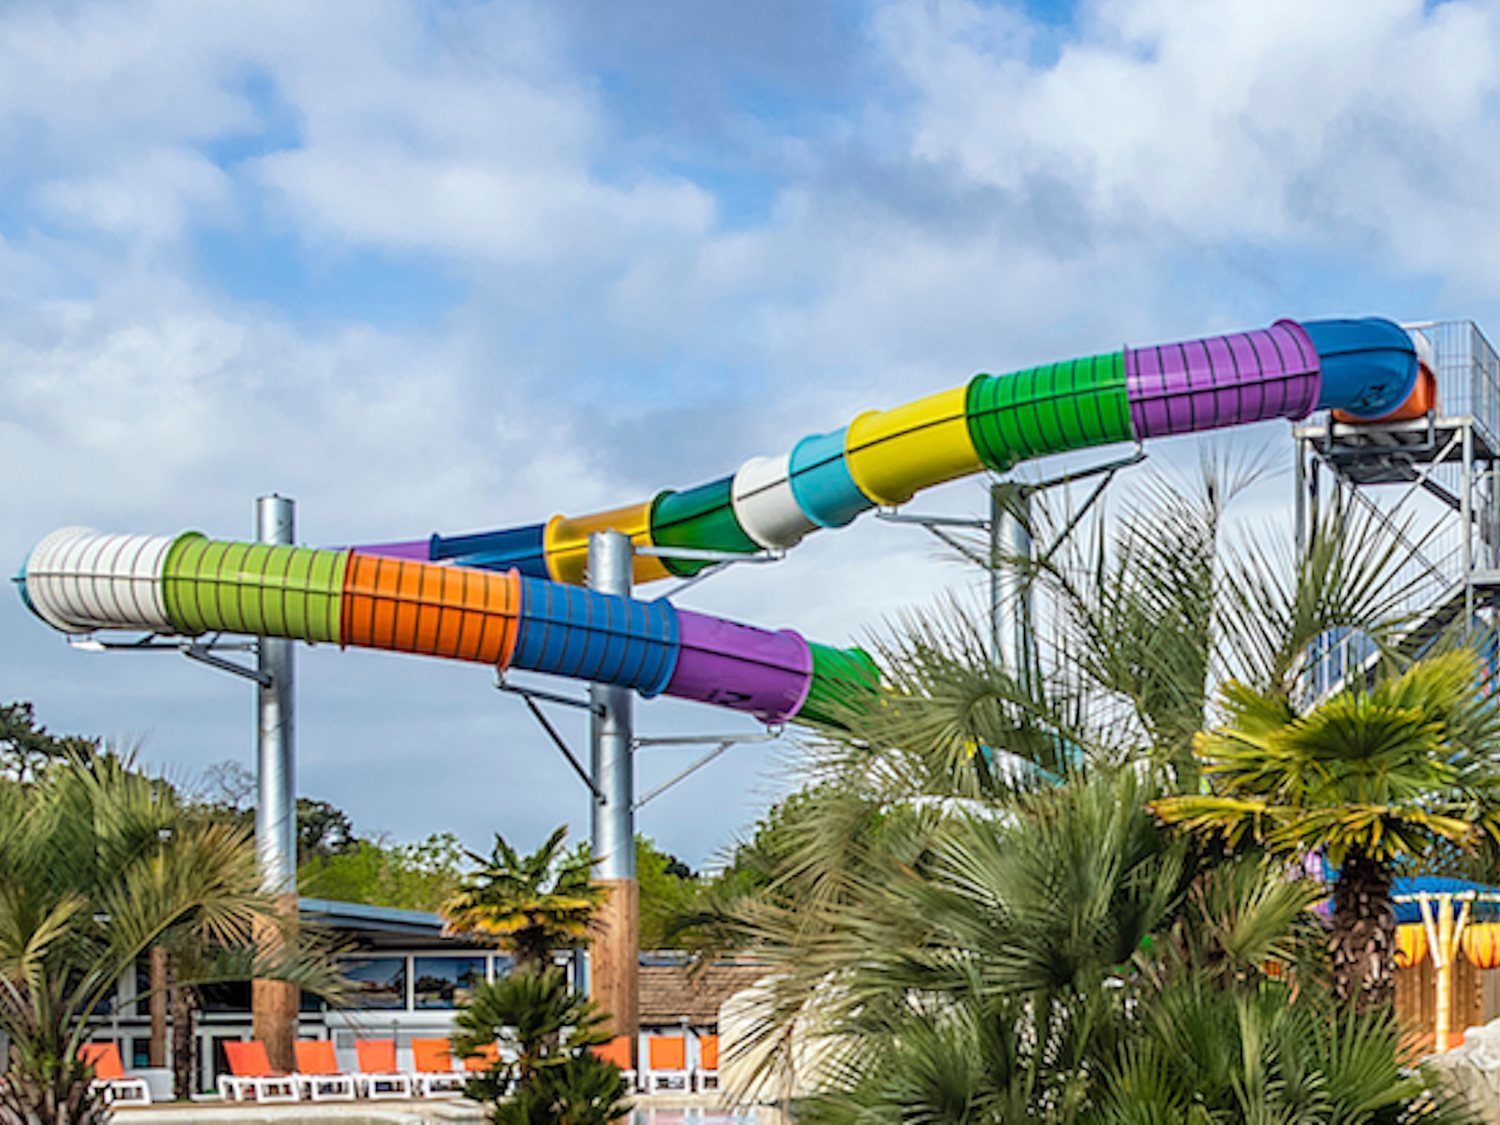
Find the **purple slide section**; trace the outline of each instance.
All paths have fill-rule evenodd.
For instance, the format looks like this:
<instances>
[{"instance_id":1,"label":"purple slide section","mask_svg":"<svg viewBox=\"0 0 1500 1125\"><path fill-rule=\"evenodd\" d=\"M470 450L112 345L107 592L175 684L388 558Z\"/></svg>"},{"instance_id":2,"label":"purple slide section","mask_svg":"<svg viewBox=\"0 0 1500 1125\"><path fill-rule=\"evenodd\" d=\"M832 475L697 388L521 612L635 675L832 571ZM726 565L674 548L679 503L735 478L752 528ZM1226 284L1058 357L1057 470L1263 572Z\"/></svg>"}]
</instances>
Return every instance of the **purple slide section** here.
<instances>
[{"instance_id":1,"label":"purple slide section","mask_svg":"<svg viewBox=\"0 0 1500 1125\"><path fill-rule=\"evenodd\" d=\"M362 554L426 562L431 561L430 546L429 540L424 540L395 542L378 544L362 544L353 549Z\"/></svg>"},{"instance_id":2,"label":"purple slide section","mask_svg":"<svg viewBox=\"0 0 1500 1125\"><path fill-rule=\"evenodd\" d=\"M1214 429L1274 418L1301 419L1311 412L1320 397L1320 359L1306 331L1295 321L1282 319L1269 328L1152 347L1126 349L1127 395L1137 438L1143 439Z\"/></svg>"},{"instance_id":3,"label":"purple slide section","mask_svg":"<svg viewBox=\"0 0 1500 1125\"><path fill-rule=\"evenodd\" d=\"M674 673L664 692L669 696L706 702L756 714L767 723L780 723L798 712L812 684L812 655L807 642L792 629L772 632L679 609L680 652Z\"/></svg>"}]
</instances>

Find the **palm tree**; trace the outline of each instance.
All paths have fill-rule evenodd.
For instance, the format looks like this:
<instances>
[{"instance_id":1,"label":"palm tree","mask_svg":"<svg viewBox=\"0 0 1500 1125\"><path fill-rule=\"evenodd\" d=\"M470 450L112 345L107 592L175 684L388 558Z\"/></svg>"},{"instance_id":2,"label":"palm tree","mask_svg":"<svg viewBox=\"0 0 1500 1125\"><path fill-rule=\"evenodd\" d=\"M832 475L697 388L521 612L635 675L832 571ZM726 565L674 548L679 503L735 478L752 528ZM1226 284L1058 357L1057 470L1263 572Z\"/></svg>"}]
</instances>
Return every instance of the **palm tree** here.
<instances>
[{"instance_id":1,"label":"palm tree","mask_svg":"<svg viewBox=\"0 0 1500 1125\"><path fill-rule=\"evenodd\" d=\"M442 913L450 933L494 937L514 955L518 971L538 972L548 964L553 950L577 947L587 940L591 920L608 893L606 889L591 882L592 857L586 849L563 853L567 829L561 826L535 851L522 857L498 832L490 856L467 853L477 866L443 907Z\"/></svg>"},{"instance_id":2,"label":"palm tree","mask_svg":"<svg viewBox=\"0 0 1500 1125\"><path fill-rule=\"evenodd\" d=\"M1393 652L1410 615L1403 609L1416 580L1401 570L1412 528L1384 523L1361 510L1325 510L1300 548L1282 537L1238 528L1229 518L1234 502L1257 481L1259 473L1205 458L1199 475L1185 482L1167 474L1148 475L1131 493L1117 519L1080 522L1066 506L1038 502L1033 525L1038 544L1067 528L1072 532L1036 559L990 558L987 546L960 544L963 561L980 564L986 584L992 568L1013 569L1047 604L1033 637L1037 659L1024 675L1013 675L993 653L988 606L952 594L935 608L906 612L868 644L885 674L884 705L850 714L812 768L821 775L840 754L846 766L873 747L883 766L901 756L904 782L937 796L1009 789L1021 774L1057 776L1078 759L1148 762L1186 792L1196 787L1198 763L1191 750L1195 734L1213 721L1217 689L1231 678L1288 697L1296 690L1309 646L1335 632L1358 632L1375 652Z\"/></svg>"},{"instance_id":3,"label":"palm tree","mask_svg":"<svg viewBox=\"0 0 1500 1125\"><path fill-rule=\"evenodd\" d=\"M9 1125L79 1125L102 1120L107 1110L93 1094L78 1050L108 1017L115 983L153 946L190 931L220 951L194 983L265 975L336 993L338 978L328 957L289 949L272 955L255 946L255 930L276 920L275 899L260 892L254 844L245 830L186 817L170 785L143 775L113 754L101 753L46 772L32 783L0 783L0 1026L11 1046L0 1094L0 1121Z\"/></svg>"},{"instance_id":4,"label":"palm tree","mask_svg":"<svg viewBox=\"0 0 1500 1125\"><path fill-rule=\"evenodd\" d=\"M1400 1032L1387 1012L1338 1013L1319 997L1318 930L1307 909L1322 891L1261 852L1225 857L1162 825L1148 810L1154 787L1135 770L1091 770L1014 798L945 810L883 810L848 863L840 897L787 903L785 915L761 907L759 952L776 970L763 994L762 1033L774 1038L787 1026L777 1004L813 992L818 1002L800 1010L789 1054L800 1063L810 1120L837 1122L1033 1120L1060 1123L1396 1120L1434 1100L1432 1122L1468 1120L1431 1090L1427 1078L1404 1074Z\"/></svg>"},{"instance_id":5,"label":"palm tree","mask_svg":"<svg viewBox=\"0 0 1500 1125\"><path fill-rule=\"evenodd\" d=\"M550 967L542 971L519 973L479 986L455 1018L454 1049L469 1057L498 1044L501 1050L488 1071L470 1082L466 1095L491 1106L491 1120L502 1125L549 1125L560 1121L573 1125L604 1125L629 1113L628 1085L617 1067L598 1058L590 1049L608 1041L604 1018L592 1003L569 988L560 967Z\"/></svg>"},{"instance_id":6,"label":"palm tree","mask_svg":"<svg viewBox=\"0 0 1500 1125\"><path fill-rule=\"evenodd\" d=\"M1444 842L1472 847L1481 837L1500 838L1500 771L1493 757L1500 748L1500 718L1492 701L1479 690L1480 663L1471 652L1454 651L1415 662L1404 673L1379 680L1369 691L1345 691L1300 716L1286 698L1232 683L1223 689L1224 721L1197 739L1194 749L1212 793L1165 798L1154 806L1165 820L1222 839L1231 849L1253 843L1291 856L1320 852L1337 870L1330 949L1335 997L1344 1002L1388 1007L1394 996L1395 917L1389 897L1394 864L1423 857Z\"/></svg>"},{"instance_id":7,"label":"palm tree","mask_svg":"<svg viewBox=\"0 0 1500 1125\"><path fill-rule=\"evenodd\" d=\"M1122 1045L1149 1032L1148 1017L1181 980L1200 977L1246 1004L1264 992L1282 1007L1317 990L1323 968L1322 936L1304 910L1321 889L1286 877L1285 863L1250 847L1236 854L1166 830L1143 805L1148 799L1198 788L1194 735L1219 721L1219 686L1235 678L1277 698L1295 693L1308 646L1332 629L1359 629L1379 652L1394 649L1402 623L1401 543L1375 520L1328 510L1300 550L1277 551L1231 535L1225 512L1246 479L1209 464L1195 487L1157 478L1112 526L1101 521L1036 562L973 556L984 565L1016 566L1049 597L1031 668L1016 676L994 659L987 619L955 597L935 611L909 614L871 644L885 673L883 698L807 747L802 804L779 829L783 845L763 888L719 908L711 928L719 942L754 949L774 966L745 1012L754 1029L742 1057L755 1065L760 1096L811 1061L841 1099L871 1094L883 1111L828 1120L1100 1120L1099 1076L1123 1072ZM933 1078L964 1088L951 1047L961 1040L991 1054L968 1073L995 1080L905 1118L897 1108L913 1090L870 1093L925 1041ZM1297 973L1291 984L1267 979L1267 965ZM1369 1030L1393 1054L1396 1042Z\"/></svg>"}]
</instances>

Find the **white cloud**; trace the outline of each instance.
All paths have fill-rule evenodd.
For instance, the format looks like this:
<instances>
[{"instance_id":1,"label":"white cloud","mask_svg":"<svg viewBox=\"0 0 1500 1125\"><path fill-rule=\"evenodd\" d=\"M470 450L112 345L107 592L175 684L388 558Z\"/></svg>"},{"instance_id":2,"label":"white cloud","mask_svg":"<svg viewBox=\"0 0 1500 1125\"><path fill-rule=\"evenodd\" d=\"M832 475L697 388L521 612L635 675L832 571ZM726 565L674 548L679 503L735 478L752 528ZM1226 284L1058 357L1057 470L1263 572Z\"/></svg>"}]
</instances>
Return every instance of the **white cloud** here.
<instances>
[{"instance_id":1,"label":"white cloud","mask_svg":"<svg viewBox=\"0 0 1500 1125\"><path fill-rule=\"evenodd\" d=\"M876 24L878 39L915 94L912 155L954 169L968 180L1016 192L1036 176L1053 176L1081 191L1101 229L1156 229L1164 239L1238 242L1272 240L1296 247L1382 253L1412 268L1457 271L1488 282L1500 275L1479 207L1500 189L1500 158L1479 139L1493 132L1500 79L1500 27L1491 8L1458 0L1428 10L1419 0L1333 0L1311 6L1294 0L1241 0L1212 4L1127 0L1085 8L1080 35L1047 66L1030 65L1031 42L1010 13L957 0L890 4Z\"/></svg>"},{"instance_id":2,"label":"white cloud","mask_svg":"<svg viewBox=\"0 0 1500 1125\"><path fill-rule=\"evenodd\" d=\"M332 236L360 244L407 251L431 252L463 261L493 259L529 266L616 259L651 240L703 234L712 218L713 204L706 194L686 183L654 178L622 189L593 180L581 168L533 169L518 161L470 156L431 156L366 138L326 144L315 142L296 152L275 154L259 161L256 172L267 187L284 198L303 230L314 240Z\"/></svg>"},{"instance_id":3,"label":"white cloud","mask_svg":"<svg viewBox=\"0 0 1500 1125\"><path fill-rule=\"evenodd\" d=\"M56 179L40 186L38 196L45 210L71 228L93 228L131 243L150 247L177 242L194 224L223 222L232 209L232 187L228 176L210 160L185 149L162 149L138 154L113 169Z\"/></svg>"}]
</instances>

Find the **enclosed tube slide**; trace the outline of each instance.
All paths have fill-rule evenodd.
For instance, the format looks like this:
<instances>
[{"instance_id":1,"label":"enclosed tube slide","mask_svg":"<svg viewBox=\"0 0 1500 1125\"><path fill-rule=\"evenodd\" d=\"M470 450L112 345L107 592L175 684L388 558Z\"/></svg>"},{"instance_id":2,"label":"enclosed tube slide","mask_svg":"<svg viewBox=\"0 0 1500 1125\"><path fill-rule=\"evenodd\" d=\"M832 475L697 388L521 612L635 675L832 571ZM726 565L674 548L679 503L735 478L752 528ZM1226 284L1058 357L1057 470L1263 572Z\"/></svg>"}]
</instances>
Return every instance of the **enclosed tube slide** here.
<instances>
[{"instance_id":1,"label":"enclosed tube slide","mask_svg":"<svg viewBox=\"0 0 1500 1125\"><path fill-rule=\"evenodd\" d=\"M55 532L35 547L18 578L23 601L47 623L65 633L124 628L187 636L225 632L415 653L631 687L646 697L663 694L751 713L767 722L833 723L875 688L878 672L866 652L813 644L793 630L770 631L649 601L580 589L590 533L615 528L642 545L739 553L792 547L814 529L843 526L872 506L902 504L921 489L984 469L1007 470L1026 459L1124 441L1203 431L1331 407L1358 421L1399 416L1425 401L1416 347L1406 332L1387 320L1277 322L1268 328L1101 355L992 376L889 410L864 412L839 431L805 437L779 458L753 458L731 476L624 508L502 531L332 550L213 540L191 531L174 537L108 534L73 527ZM635 581L697 573L705 561L637 554Z\"/></svg>"},{"instance_id":2,"label":"enclosed tube slide","mask_svg":"<svg viewBox=\"0 0 1500 1125\"><path fill-rule=\"evenodd\" d=\"M1069 360L996 376L982 373L961 386L888 410L865 411L840 430L804 437L779 457L753 457L730 476L617 509L580 517L555 516L545 524L360 547L362 553L491 569L573 584L581 583L589 533L606 527L620 530L640 546L705 550L733 554L789 549L816 529L842 527L871 507L900 505L924 488L987 469L1004 472L1028 459L1114 443L1209 430L1275 418L1300 419L1315 409L1334 408L1345 421L1373 421L1427 407L1431 383L1420 383L1414 338L1389 320L1371 319L1298 322L1284 319L1266 328ZM711 561L637 553L634 578L637 583L698 573Z\"/></svg>"},{"instance_id":3,"label":"enclosed tube slide","mask_svg":"<svg viewBox=\"0 0 1500 1125\"><path fill-rule=\"evenodd\" d=\"M32 551L21 580L22 597L38 616L63 633L127 628L183 636L228 632L412 653L539 672L632 688L647 698L662 694L748 712L767 722L832 723L853 695L872 690L877 678L873 661L859 649L835 649L809 642L793 630L770 631L676 608L666 600L643 601L521 575L331 550L214 540L192 531L175 537L111 534L71 527L49 535Z\"/></svg>"}]
</instances>

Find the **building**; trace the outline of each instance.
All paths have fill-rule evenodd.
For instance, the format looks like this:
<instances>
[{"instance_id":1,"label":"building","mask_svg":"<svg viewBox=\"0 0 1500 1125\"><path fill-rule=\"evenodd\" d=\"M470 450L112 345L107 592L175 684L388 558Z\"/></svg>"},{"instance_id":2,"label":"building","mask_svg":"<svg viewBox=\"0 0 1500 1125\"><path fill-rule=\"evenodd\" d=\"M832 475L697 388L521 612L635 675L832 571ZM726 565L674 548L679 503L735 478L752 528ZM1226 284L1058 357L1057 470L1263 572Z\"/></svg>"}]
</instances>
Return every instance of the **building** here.
<instances>
[{"instance_id":1,"label":"building","mask_svg":"<svg viewBox=\"0 0 1500 1125\"><path fill-rule=\"evenodd\" d=\"M298 901L303 922L324 929L349 948L344 970L356 986L349 1005L332 1010L314 997L304 996L297 1029L298 1038L332 1038L341 1064L355 1070L354 1044L355 1037L395 1038L400 1062L409 1066L411 1039L448 1035L454 1011L476 984L508 973L512 959L488 947L444 934L441 918L434 913L304 898ZM250 984L246 983L206 987L195 1033L201 1091L215 1090L217 1075L226 1069L223 1043L251 1038ZM133 977L121 980L111 1014L100 1035L118 1042L127 1068L138 1072L150 1066L150 1019L144 996L149 989L149 974L144 958ZM570 959L569 970L578 985L579 963Z\"/></svg>"},{"instance_id":2,"label":"building","mask_svg":"<svg viewBox=\"0 0 1500 1125\"><path fill-rule=\"evenodd\" d=\"M701 1040L707 1035L719 1035L719 1015L722 1004L733 995L751 987L770 971L766 965L741 958L729 958L701 967L690 965L686 956L669 951L642 954L639 970L639 1011L641 1042L639 1056L643 1066L648 1058L647 1042L651 1036L683 1036L686 1041L686 1065L696 1069L701 1063Z\"/></svg>"},{"instance_id":3,"label":"building","mask_svg":"<svg viewBox=\"0 0 1500 1125\"><path fill-rule=\"evenodd\" d=\"M332 1039L342 1067L356 1069L355 1038L393 1038L397 1043L398 1063L409 1068L411 1040L449 1035L454 1012L478 983L504 976L512 967L512 958L489 947L445 934L441 917L427 912L305 898L298 900L302 922L322 929L348 948L343 969L356 988L347 1005L332 1009L314 997L304 996L296 1036ZM717 1033L719 1008L726 998L758 981L767 968L744 960L727 960L693 971L682 954L643 954L639 974L642 1060L648 1035L685 1035L689 1063L698 1065L700 1038ZM219 1073L227 1071L223 1043L252 1037L251 986L246 982L205 988L195 1031L200 1092L214 1091ZM145 996L149 989L149 972L144 958L133 977L122 980L100 1037L118 1041L127 1069L137 1073L149 1069L151 1029ZM573 987L586 992L586 957L569 957L567 965Z\"/></svg>"}]
</instances>

